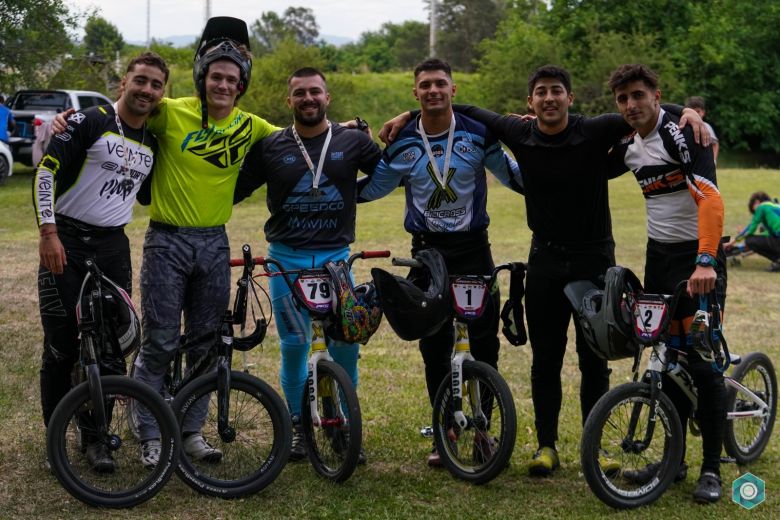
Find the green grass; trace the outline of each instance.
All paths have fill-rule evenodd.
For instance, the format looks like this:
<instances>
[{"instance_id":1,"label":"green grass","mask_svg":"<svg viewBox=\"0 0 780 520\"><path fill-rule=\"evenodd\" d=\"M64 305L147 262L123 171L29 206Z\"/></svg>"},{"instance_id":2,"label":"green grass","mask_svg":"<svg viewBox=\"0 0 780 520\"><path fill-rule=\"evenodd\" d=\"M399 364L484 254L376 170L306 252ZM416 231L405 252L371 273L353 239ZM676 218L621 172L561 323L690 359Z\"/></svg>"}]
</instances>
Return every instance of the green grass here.
<instances>
[{"instance_id":1,"label":"green grass","mask_svg":"<svg viewBox=\"0 0 780 520\"><path fill-rule=\"evenodd\" d=\"M328 518L607 518L779 518L780 446L777 433L760 460L748 469L767 482L767 502L747 513L729 500L730 482L747 469L729 465L722 467L727 496L716 506L699 507L691 501L696 471L683 483L672 487L657 503L638 512L612 512L592 495L580 474L578 445L581 433L578 393L579 375L571 341L563 369L564 395L559 446L563 466L553 478L537 480L527 477L525 465L535 449L529 376L531 360L529 346L516 348L502 342L500 369L512 388L518 413L518 438L510 469L486 486L475 487L455 480L445 471L431 470L423 463L431 444L418 435L419 428L430 423L421 359L416 344L399 341L386 323L362 351L359 390L364 417L364 442L369 461L344 485L334 485L317 478L307 464L288 465L275 483L259 494L236 502L200 497L174 477L155 499L130 511L109 512L112 518ZM38 374L42 338L36 295L37 239L30 200L30 173L21 170L0 187L0 248L3 252L0 273L0 419L5 440L0 447L0 518L106 518L106 512L87 507L69 496L43 467L44 435L39 405ZM764 271L768 261L752 255L730 271L725 333L734 352L765 351L780 365L780 347L775 332L780 320L780 275ZM633 268L641 277L646 239L643 200L632 178L626 176L611 182L611 202L619 263ZM490 195L491 237L495 261L525 260L530 236L526 223L523 199L493 182ZM357 249L391 249L397 256L409 253L409 236L402 230L403 198L399 190L386 199L359 207ZM746 200L753 190L777 191L780 172L771 170L721 170L719 179L727 210L726 230L732 232L747 221ZM235 256L243 242L249 242L258 255L266 249L260 229L267 215L262 192L236 207L228 227ZM258 363L255 373L278 389L279 352L274 329L262 349L250 352L250 359ZM148 219L145 209L139 208L127 230L132 245L136 279L139 272L142 237ZM613 366L612 385L630 378L628 362L617 362ZM387 267L389 262L382 259L357 263L357 280L366 279L369 266ZM689 464L695 467L700 463L701 439L689 439Z\"/></svg>"}]
</instances>

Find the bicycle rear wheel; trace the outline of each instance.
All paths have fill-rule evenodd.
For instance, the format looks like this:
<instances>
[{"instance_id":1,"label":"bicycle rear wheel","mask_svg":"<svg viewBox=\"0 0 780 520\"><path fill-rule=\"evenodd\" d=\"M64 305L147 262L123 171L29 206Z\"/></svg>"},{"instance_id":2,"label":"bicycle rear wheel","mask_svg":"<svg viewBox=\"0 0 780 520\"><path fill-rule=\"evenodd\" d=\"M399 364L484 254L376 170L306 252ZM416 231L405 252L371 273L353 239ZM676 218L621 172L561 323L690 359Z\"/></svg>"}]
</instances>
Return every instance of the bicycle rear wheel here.
<instances>
[{"instance_id":1,"label":"bicycle rear wheel","mask_svg":"<svg viewBox=\"0 0 780 520\"><path fill-rule=\"evenodd\" d=\"M728 387L727 412L735 415L728 417L724 442L725 450L740 464L747 464L758 458L766 447L772 432L777 410L777 382L774 368L769 358L764 353L754 352L743 357L739 365L737 365L731 377L744 386L767 404L761 415L741 417L738 415L760 411L760 405L741 389Z\"/></svg>"},{"instance_id":2,"label":"bicycle rear wheel","mask_svg":"<svg viewBox=\"0 0 780 520\"><path fill-rule=\"evenodd\" d=\"M602 396L591 411L584 425L581 449L581 463L584 476L591 489L598 498L611 507L619 509L629 509L652 503L660 497L672 482L679 468L682 454L682 439L684 434L677 413L668 397L663 392L659 395L652 438L646 439L648 430L651 405L649 384L643 383L627 383L614 388ZM608 458L619 464L619 468L605 472L600 463L600 458Z\"/></svg>"},{"instance_id":3,"label":"bicycle rear wheel","mask_svg":"<svg viewBox=\"0 0 780 520\"><path fill-rule=\"evenodd\" d=\"M220 455L199 459L182 449L177 472L184 482L200 493L223 498L237 498L259 492L274 481L288 460L292 435L289 414L285 405L278 393L264 381L243 372L231 371L228 424L233 429L229 435L221 436L218 428L217 371L199 377L184 387L177 395L172 405L184 435L193 424L200 428L200 433Z\"/></svg>"},{"instance_id":4,"label":"bicycle rear wheel","mask_svg":"<svg viewBox=\"0 0 780 520\"><path fill-rule=\"evenodd\" d=\"M307 384L303 398L301 420L303 427L308 456L315 471L322 476L336 482L342 482L349 478L357 466L362 442L362 418L357 394L348 375L342 367L332 361L320 360L317 365L317 401L316 406L320 419L320 425L313 425Z\"/></svg>"},{"instance_id":5,"label":"bicycle rear wheel","mask_svg":"<svg viewBox=\"0 0 780 520\"><path fill-rule=\"evenodd\" d=\"M462 429L456 422L453 408L451 374L446 377L439 388L433 406L433 433L437 450L446 467L455 477L477 484L487 483L508 467L516 439L516 412L511 392L505 381L493 367L478 361L464 361L463 366L463 380L462 410L468 423Z\"/></svg>"},{"instance_id":6,"label":"bicycle rear wheel","mask_svg":"<svg viewBox=\"0 0 780 520\"><path fill-rule=\"evenodd\" d=\"M103 400L109 435L101 439L93 419L93 403L88 382L82 383L70 391L57 406L47 427L47 454L53 473L68 492L76 498L92 506L118 508L133 507L155 496L172 475L178 456L179 431L174 414L168 405L149 387L124 376L105 376L101 378ZM141 451L140 444L127 424L127 403L133 401L146 408L161 432L160 463L150 471L144 468L139 459ZM109 469L90 465L86 452L89 446L109 451L114 464Z\"/></svg>"}]
</instances>

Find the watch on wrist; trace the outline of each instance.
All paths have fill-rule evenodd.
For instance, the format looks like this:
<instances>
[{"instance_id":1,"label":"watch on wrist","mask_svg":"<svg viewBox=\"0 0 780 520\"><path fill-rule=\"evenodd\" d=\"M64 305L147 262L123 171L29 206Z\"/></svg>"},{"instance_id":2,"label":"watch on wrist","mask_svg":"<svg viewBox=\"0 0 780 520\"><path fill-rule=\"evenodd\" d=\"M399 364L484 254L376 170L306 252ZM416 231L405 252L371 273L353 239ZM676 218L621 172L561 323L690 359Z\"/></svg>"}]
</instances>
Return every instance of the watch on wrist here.
<instances>
[{"instance_id":1,"label":"watch on wrist","mask_svg":"<svg viewBox=\"0 0 780 520\"><path fill-rule=\"evenodd\" d=\"M707 253L702 253L697 255L696 260L696 265L698 266L711 267L715 267L717 264L715 257Z\"/></svg>"}]
</instances>

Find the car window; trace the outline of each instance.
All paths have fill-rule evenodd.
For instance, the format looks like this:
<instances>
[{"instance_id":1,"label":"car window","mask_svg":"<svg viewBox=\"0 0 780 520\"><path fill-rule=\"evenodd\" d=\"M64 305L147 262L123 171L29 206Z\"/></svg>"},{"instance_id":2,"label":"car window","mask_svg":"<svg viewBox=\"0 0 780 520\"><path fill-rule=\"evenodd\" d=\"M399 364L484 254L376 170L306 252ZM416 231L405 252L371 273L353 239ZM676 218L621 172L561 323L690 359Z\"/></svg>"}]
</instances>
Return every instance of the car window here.
<instances>
[{"instance_id":1,"label":"car window","mask_svg":"<svg viewBox=\"0 0 780 520\"><path fill-rule=\"evenodd\" d=\"M49 92L45 93L20 93L14 101L14 109L18 110L43 111L56 111L58 112L70 107L70 98L66 93L60 92Z\"/></svg>"}]
</instances>

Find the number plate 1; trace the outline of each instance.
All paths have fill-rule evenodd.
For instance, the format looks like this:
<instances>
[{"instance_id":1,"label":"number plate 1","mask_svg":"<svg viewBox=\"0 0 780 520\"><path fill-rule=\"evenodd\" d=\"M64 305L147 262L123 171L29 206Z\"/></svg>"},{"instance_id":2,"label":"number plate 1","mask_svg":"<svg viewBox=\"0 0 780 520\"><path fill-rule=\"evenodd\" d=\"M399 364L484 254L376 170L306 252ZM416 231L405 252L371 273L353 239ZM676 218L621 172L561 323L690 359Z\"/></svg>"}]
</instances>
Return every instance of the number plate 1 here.
<instances>
[{"instance_id":1,"label":"number plate 1","mask_svg":"<svg viewBox=\"0 0 780 520\"><path fill-rule=\"evenodd\" d=\"M314 312L326 314L332 311L333 305L331 279L327 277L302 275L298 277L295 283L297 287L299 297L308 308Z\"/></svg>"},{"instance_id":2,"label":"number plate 1","mask_svg":"<svg viewBox=\"0 0 780 520\"><path fill-rule=\"evenodd\" d=\"M483 281L465 278L458 278L452 282L451 287L452 292L455 302L456 313L460 316L466 318L477 318L482 314L487 293L487 286Z\"/></svg>"},{"instance_id":3,"label":"number plate 1","mask_svg":"<svg viewBox=\"0 0 780 520\"><path fill-rule=\"evenodd\" d=\"M656 340L660 334L666 321L665 318L668 311L668 307L665 302L657 300L638 299L635 303L635 330L641 341L650 342Z\"/></svg>"}]
</instances>

